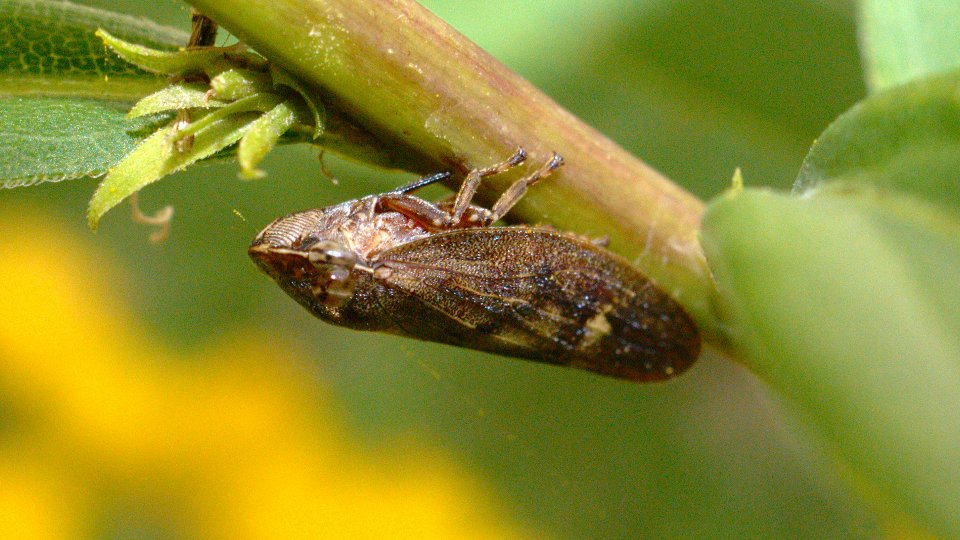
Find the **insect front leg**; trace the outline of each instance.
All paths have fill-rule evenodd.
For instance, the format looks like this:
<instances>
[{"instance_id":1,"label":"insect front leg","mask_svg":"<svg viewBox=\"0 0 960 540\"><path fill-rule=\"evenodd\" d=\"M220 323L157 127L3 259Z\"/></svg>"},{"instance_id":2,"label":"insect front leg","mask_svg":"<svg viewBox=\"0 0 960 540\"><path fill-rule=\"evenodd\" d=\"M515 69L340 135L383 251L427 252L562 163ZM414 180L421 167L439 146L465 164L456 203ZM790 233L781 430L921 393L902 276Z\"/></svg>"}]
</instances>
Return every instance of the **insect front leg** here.
<instances>
[{"instance_id":1,"label":"insect front leg","mask_svg":"<svg viewBox=\"0 0 960 540\"><path fill-rule=\"evenodd\" d=\"M505 161L486 168L471 170L466 177L461 185L454 202L451 212L452 217L455 222L459 222L479 187L481 181L484 177L502 173L522 163L526 158L526 153L521 146L512 157Z\"/></svg>"},{"instance_id":2,"label":"insect front leg","mask_svg":"<svg viewBox=\"0 0 960 540\"><path fill-rule=\"evenodd\" d=\"M377 209L394 211L404 215L415 221L426 230L432 232L438 232L452 228L459 223L448 211L420 198L402 193L392 192L380 195L377 202Z\"/></svg>"},{"instance_id":3,"label":"insect front leg","mask_svg":"<svg viewBox=\"0 0 960 540\"><path fill-rule=\"evenodd\" d=\"M375 209L379 210L386 209L400 213L414 220L428 231L435 232L458 228L490 225L505 215L522 197L526 192L528 187L547 176L563 164L563 159L555 153L549 162L529 176L517 181L504 192L490 211L470 204L483 177L503 173L521 163L527 158L523 148L518 148L517 152L508 160L489 167L470 171L452 202L447 200L434 204L408 194L415 189L435 182L448 176L444 173L422 178L406 186L379 196Z\"/></svg>"},{"instance_id":4,"label":"insect front leg","mask_svg":"<svg viewBox=\"0 0 960 540\"><path fill-rule=\"evenodd\" d=\"M520 179L510 186L500 197L491 209L490 220L489 224L497 221L507 214L524 195L529 187L549 175L558 168L563 165L564 162L562 157L554 153L551 159L543 166L528 177Z\"/></svg>"}]
</instances>

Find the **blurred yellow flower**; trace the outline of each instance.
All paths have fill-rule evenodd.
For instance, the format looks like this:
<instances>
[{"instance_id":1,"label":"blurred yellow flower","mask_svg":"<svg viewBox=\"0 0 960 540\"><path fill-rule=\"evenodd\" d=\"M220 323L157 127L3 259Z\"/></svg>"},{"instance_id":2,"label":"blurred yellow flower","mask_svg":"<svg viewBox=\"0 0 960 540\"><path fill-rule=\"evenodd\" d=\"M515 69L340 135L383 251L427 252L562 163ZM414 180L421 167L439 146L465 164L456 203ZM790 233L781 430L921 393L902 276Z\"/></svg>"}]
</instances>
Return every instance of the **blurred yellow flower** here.
<instances>
[{"instance_id":1,"label":"blurred yellow flower","mask_svg":"<svg viewBox=\"0 0 960 540\"><path fill-rule=\"evenodd\" d=\"M482 485L440 453L407 441L373 451L350 441L324 403L323 390L297 370L295 352L252 330L215 345L192 359L170 353L126 311L117 294L109 290L112 271L90 238L35 210L0 217L4 240L0 248L0 530L0 537L182 536L212 538L515 538L533 535L510 521Z\"/></svg>"}]
</instances>

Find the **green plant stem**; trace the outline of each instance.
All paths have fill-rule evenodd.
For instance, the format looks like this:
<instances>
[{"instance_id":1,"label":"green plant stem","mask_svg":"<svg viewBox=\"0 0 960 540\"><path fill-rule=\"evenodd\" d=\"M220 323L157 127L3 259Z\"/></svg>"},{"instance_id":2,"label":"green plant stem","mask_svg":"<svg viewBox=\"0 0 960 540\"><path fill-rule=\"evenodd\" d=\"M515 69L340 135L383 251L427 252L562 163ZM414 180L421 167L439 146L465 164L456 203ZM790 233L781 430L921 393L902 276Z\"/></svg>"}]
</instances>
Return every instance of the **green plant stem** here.
<instances>
[{"instance_id":1,"label":"green plant stem","mask_svg":"<svg viewBox=\"0 0 960 540\"><path fill-rule=\"evenodd\" d=\"M563 230L610 237L610 248L624 255L685 306L711 341L719 334L711 306L714 287L697 238L703 203L582 122L417 3L407 0L188 0L192 4L270 60L322 91L322 100L334 104L360 125L381 138L394 153L402 154L422 172L451 169L461 172L501 160L523 145L531 162L539 166L554 150L565 158L566 165L546 182L532 189L510 218L536 223L547 222ZM516 175L492 179L480 192L480 202L489 203Z\"/></svg>"}]
</instances>

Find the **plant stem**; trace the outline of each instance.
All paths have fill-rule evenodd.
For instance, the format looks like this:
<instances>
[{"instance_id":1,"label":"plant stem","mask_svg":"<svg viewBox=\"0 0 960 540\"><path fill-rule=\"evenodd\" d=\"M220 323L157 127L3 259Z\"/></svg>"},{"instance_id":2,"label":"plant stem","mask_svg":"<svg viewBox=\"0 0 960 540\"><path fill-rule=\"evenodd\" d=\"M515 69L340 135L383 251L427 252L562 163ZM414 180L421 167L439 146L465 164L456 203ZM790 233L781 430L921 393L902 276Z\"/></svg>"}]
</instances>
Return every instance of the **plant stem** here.
<instances>
[{"instance_id":1,"label":"plant stem","mask_svg":"<svg viewBox=\"0 0 960 540\"><path fill-rule=\"evenodd\" d=\"M450 169L463 173L472 168L497 162L512 154L519 145L526 149L534 166L547 161L554 150L565 158L566 165L547 181L532 189L510 217L534 223L548 222L560 229L610 238L610 247L628 258L683 305L698 322L707 339L716 343L716 321L711 308L714 288L698 239L703 203L582 122L417 3L410 0L189 0L191 4L269 59L319 90L323 99L381 138L394 153L401 154L420 172ZM516 177L508 174L482 185L479 201L487 204Z\"/></svg>"}]
</instances>

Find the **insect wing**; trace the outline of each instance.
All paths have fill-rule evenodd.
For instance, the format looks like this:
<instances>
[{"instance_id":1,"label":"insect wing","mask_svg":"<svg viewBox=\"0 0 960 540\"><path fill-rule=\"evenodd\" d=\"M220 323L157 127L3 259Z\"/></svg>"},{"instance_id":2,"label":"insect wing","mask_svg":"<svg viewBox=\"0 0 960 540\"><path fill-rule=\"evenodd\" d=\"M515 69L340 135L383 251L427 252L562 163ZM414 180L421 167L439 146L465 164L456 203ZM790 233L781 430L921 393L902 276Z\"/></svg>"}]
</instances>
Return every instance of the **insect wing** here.
<instances>
[{"instance_id":1,"label":"insect wing","mask_svg":"<svg viewBox=\"0 0 960 540\"><path fill-rule=\"evenodd\" d=\"M400 331L410 336L558 364L570 365L609 375L641 381L663 380L686 369L698 356L701 343L696 325L676 302L620 257L571 235L536 227L493 227L450 231L413 241L381 253L376 263L383 310L392 317Z\"/></svg>"}]
</instances>

